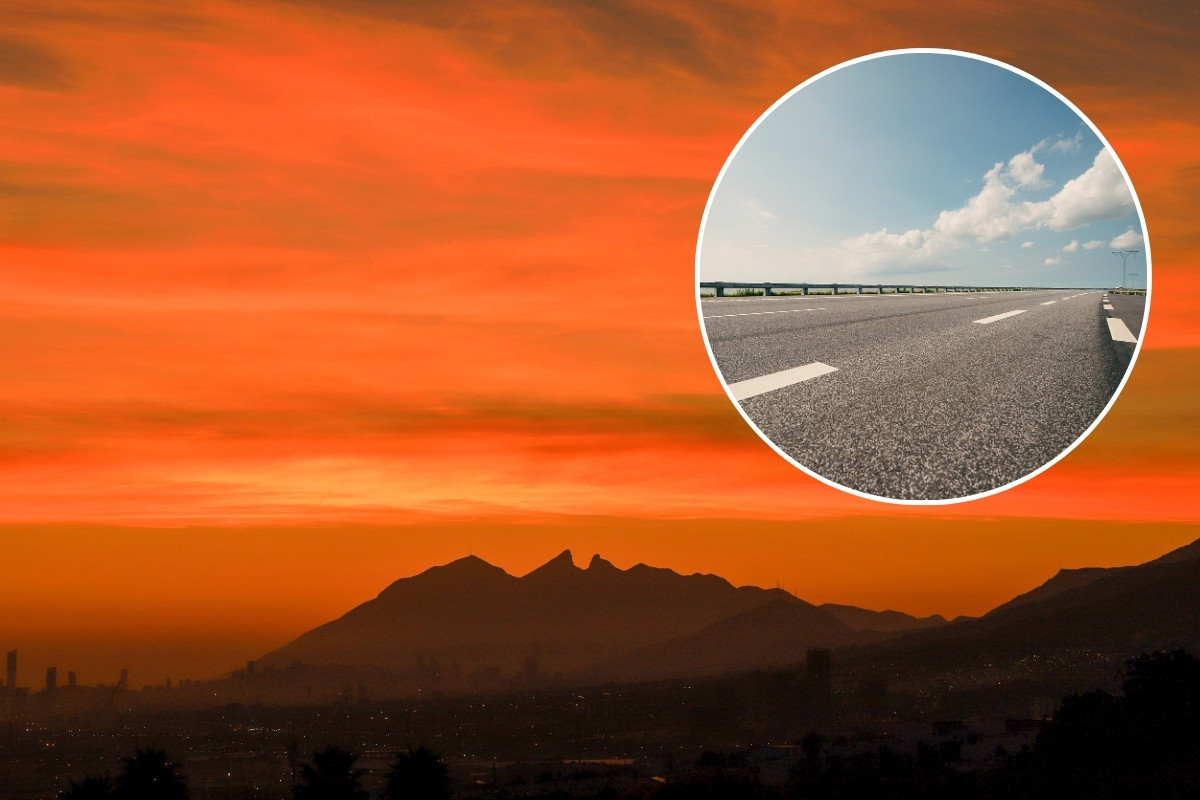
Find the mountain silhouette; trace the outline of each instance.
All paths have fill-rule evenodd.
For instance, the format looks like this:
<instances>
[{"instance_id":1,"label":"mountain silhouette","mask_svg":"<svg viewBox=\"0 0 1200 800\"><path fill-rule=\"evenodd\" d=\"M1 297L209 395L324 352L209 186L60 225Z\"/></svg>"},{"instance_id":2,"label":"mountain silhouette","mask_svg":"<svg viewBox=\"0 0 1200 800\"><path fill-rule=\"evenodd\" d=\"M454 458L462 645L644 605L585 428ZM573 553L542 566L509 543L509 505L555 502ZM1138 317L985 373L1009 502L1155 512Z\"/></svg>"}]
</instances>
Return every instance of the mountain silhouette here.
<instances>
[{"instance_id":1,"label":"mountain silhouette","mask_svg":"<svg viewBox=\"0 0 1200 800\"><path fill-rule=\"evenodd\" d=\"M639 564L623 571L597 555L584 569L576 566L568 550L523 577L515 577L473 555L394 582L373 599L258 660L263 667L285 667L298 663L315 666L374 667L404 671L434 664L445 673L491 670L507 675L533 669L544 674L620 675L637 679L727 669L749 668L803 658L805 646L829 646L863 640L854 630L831 614L778 589L736 587L717 575L679 573Z\"/></svg>"},{"instance_id":2,"label":"mountain silhouette","mask_svg":"<svg viewBox=\"0 0 1200 800\"><path fill-rule=\"evenodd\" d=\"M1200 539L1144 564L1136 566L1102 567L1090 567L1071 569L1062 569L1052 578L1029 592L1022 594L989 612L987 616L994 617L1005 613L1012 608L1049 599L1063 593L1085 586L1103 578L1122 572L1161 565L1186 562L1200 557Z\"/></svg>"},{"instance_id":3,"label":"mountain silhouette","mask_svg":"<svg viewBox=\"0 0 1200 800\"><path fill-rule=\"evenodd\" d=\"M714 675L751 668L792 666L804 660L810 647L830 648L860 642L868 639L826 611L792 596L774 599L766 604L719 621L694 634L647 647L602 665L599 674L608 679L655 679Z\"/></svg>"},{"instance_id":4,"label":"mountain silhouette","mask_svg":"<svg viewBox=\"0 0 1200 800\"><path fill-rule=\"evenodd\" d=\"M781 589L736 587L717 575L678 573L641 564L622 570L597 555L581 569L567 550L521 578L472 555L392 583L374 598L258 660L268 671L300 664L323 670L374 670L393 690L481 688L578 681L649 680L798 665L810 647L844 648L838 659L872 669L918 673L1021 662L1032 655L1070 664L1095 655L1090 663L1116 663L1144 651L1176 647L1200 650L1200 545L1200 541L1140 566L1062 570L1045 583L978 618L915 617L833 604L814 606Z\"/></svg>"},{"instance_id":5,"label":"mountain silhouette","mask_svg":"<svg viewBox=\"0 0 1200 800\"><path fill-rule=\"evenodd\" d=\"M1200 647L1200 541L1141 565L1124 567L1063 570L1045 583L980 617L910 634L873 647L868 656L944 668L963 667L996 660L1014 661L1029 656L1091 653L1108 657L1118 662L1142 652L1179 648L1194 650Z\"/></svg>"},{"instance_id":6,"label":"mountain silhouette","mask_svg":"<svg viewBox=\"0 0 1200 800\"><path fill-rule=\"evenodd\" d=\"M987 613L991 615L997 615L1014 608L1032 603L1037 603L1086 585L1126 567L1102 568L1098 566L1072 569L1063 568L1049 580L1030 591L1022 594Z\"/></svg>"},{"instance_id":7,"label":"mountain silhouette","mask_svg":"<svg viewBox=\"0 0 1200 800\"><path fill-rule=\"evenodd\" d=\"M880 611L873 611L847 605L825 603L818 607L833 616L855 631L889 633L918 630L946 625L948 621L941 615L936 615L920 618L904 613L890 610Z\"/></svg>"}]
</instances>

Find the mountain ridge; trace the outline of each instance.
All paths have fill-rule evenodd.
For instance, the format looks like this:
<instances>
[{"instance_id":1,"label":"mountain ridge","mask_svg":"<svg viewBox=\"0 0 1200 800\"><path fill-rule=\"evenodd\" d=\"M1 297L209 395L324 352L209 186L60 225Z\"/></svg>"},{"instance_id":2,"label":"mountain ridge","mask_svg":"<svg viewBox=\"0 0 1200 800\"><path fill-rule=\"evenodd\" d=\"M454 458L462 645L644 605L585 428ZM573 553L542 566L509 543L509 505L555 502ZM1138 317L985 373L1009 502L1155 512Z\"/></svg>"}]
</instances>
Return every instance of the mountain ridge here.
<instances>
[{"instance_id":1,"label":"mountain ridge","mask_svg":"<svg viewBox=\"0 0 1200 800\"><path fill-rule=\"evenodd\" d=\"M473 554L393 582L371 599L258 660L267 669L293 665L381 669L395 674L401 691L428 686L476 687L481 674L494 686L501 682L637 681L796 666L810 647L845 648L840 658L886 665L904 662L919 670L960 668L1065 653L1094 653L1103 658L1127 658L1141 647L1200 646L1200 540L1138 566L1061 569L1045 582L976 618L915 617L895 611L875 611L831 603L815 606L779 588L737 587L718 574L685 574L640 563L622 570L597 554L582 569L568 549L519 578Z\"/></svg>"},{"instance_id":2,"label":"mountain ridge","mask_svg":"<svg viewBox=\"0 0 1200 800\"><path fill-rule=\"evenodd\" d=\"M300 663L317 666L371 667L413 672L421 659L435 659L462 672L488 671L509 674L531 669L558 674L618 674L640 678L679 674L699 665L697 648L709 646L724 654L704 662L712 667L753 668L803 656L805 646L829 647L873 639L880 631L910 628L924 623L904 614L855 609L854 624L845 624L837 614L808 603L779 588L737 587L719 575L701 573L685 574L640 563L622 570L596 553L584 569L576 565L568 549L519 578L473 554L392 582L371 599L258 659L264 669ZM741 624L789 640L781 644L752 642L737 626ZM693 657L669 656L670 648L693 653ZM837 607L844 616L850 607ZM782 603L774 612L767 607Z\"/></svg>"},{"instance_id":3,"label":"mountain ridge","mask_svg":"<svg viewBox=\"0 0 1200 800\"><path fill-rule=\"evenodd\" d=\"M1142 652L1173 648L1200 649L1200 539L1143 564L1120 567L1061 570L1044 583L980 617L903 635L854 657L890 663L937 664L946 669L1000 661L1017 661L1030 656L1125 660Z\"/></svg>"}]
</instances>

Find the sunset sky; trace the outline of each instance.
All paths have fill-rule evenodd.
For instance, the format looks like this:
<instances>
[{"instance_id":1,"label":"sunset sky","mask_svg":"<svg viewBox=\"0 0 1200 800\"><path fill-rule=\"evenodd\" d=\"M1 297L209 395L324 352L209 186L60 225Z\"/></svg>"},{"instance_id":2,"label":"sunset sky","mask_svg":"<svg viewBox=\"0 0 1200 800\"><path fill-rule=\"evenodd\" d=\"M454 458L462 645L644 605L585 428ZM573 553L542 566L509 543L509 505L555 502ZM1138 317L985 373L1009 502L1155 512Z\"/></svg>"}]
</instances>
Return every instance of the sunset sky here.
<instances>
[{"instance_id":1,"label":"sunset sky","mask_svg":"<svg viewBox=\"0 0 1200 800\"><path fill-rule=\"evenodd\" d=\"M1030 9L985 1L927 10L865 0L804 9L793 3L405 3L312 2L192 3L15 2L0 11L0 651L21 651L20 685L37 688L46 665L77 672L82 683L111 682L127 666L134 685L222 674L371 597L393 580L471 553L521 575L569 546L581 564L598 551L621 568L646 563L790 590L806 600L949 615L982 613L1067 567L1137 563L1200 537L1200 325L1193 310L1200 193L1200 11L1064 0ZM1145 211L1156 291L1142 354L1124 393L1092 437L1047 473L1001 495L956 506L909 509L844 495L791 468L744 425L713 374L696 319L694 258L701 216L717 173L744 132L776 99L821 70L872 52L913 46L969 50L1012 64L1057 88L1100 128L1129 172Z\"/></svg>"}]
</instances>

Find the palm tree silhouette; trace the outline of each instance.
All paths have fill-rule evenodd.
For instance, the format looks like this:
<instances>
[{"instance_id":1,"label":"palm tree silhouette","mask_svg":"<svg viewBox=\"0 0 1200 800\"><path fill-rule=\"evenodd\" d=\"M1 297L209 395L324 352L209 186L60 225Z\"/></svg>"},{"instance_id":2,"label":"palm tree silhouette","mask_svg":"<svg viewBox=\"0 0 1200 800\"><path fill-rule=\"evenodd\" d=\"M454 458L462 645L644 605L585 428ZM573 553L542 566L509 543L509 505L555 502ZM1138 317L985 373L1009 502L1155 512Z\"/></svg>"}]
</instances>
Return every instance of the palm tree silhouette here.
<instances>
[{"instance_id":1,"label":"palm tree silhouette","mask_svg":"<svg viewBox=\"0 0 1200 800\"><path fill-rule=\"evenodd\" d=\"M384 800L446 800L450 797L447 776L448 771L438 755L429 750L423 745L414 750L410 745L407 752L397 752L388 774L386 787L383 796Z\"/></svg>"},{"instance_id":2,"label":"palm tree silhouette","mask_svg":"<svg viewBox=\"0 0 1200 800\"><path fill-rule=\"evenodd\" d=\"M189 796L186 781L178 772L178 765L170 761L164 751L151 747L144 749L138 748L133 756L125 759L124 771L116 778L111 796L115 800L188 800Z\"/></svg>"},{"instance_id":3,"label":"palm tree silhouette","mask_svg":"<svg viewBox=\"0 0 1200 800\"><path fill-rule=\"evenodd\" d=\"M362 788L361 777L367 771L353 768L358 756L332 745L323 750L314 752L312 760L301 765L301 783L294 788L294 800L367 800L369 794Z\"/></svg>"}]
</instances>

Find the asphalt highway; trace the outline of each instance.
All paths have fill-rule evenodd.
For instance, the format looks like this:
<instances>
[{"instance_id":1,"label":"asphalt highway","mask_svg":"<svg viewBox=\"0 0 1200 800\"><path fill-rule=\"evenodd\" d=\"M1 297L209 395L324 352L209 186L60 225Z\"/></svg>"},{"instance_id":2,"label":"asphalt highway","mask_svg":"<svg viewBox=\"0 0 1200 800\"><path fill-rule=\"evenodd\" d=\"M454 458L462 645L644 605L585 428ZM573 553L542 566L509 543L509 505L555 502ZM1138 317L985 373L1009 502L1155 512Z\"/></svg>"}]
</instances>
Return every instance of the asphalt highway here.
<instances>
[{"instance_id":1,"label":"asphalt highway","mask_svg":"<svg viewBox=\"0 0 1200 800\"><path fill-rule=\"evenodd\" d=\"M1102 306L1108 317L1108 323L1114 342L1120 367L1123 371L1131 362L1137 342L1141 335L1141 330L1145 314L1145 295L1127 295L1112 292L1103 294Z\"/></svg>"},{"instance_id":2,"label":"asphalt highway","mask_svg":"<svg viewBox=\"0 0 1200 800\"><path fill-rule=\"evenodd\" d=\"M1099 289L1014 292L703 299L701 304L704 328L720 374L749 418L772 443L799 463L830 481L871 495L906 500L932 500L967 497L1006 485L1035 471L1074 443L1105 408L1125 372Z\"/></svg>"},{"instance_id":3,"label":"asphalt highway","mask_svg":"<svg viewBox=\"0 0 1200 800\"><path fill-rule=\"evenodd\" d=\"M1145 295L1125 295L1114 293L1106 293L1107 304L1113 307L1108 313L1109 317L1120 319L1135 338L1139 337L1143 321L1146 299Z\"/></svg>"}]
</instances>

